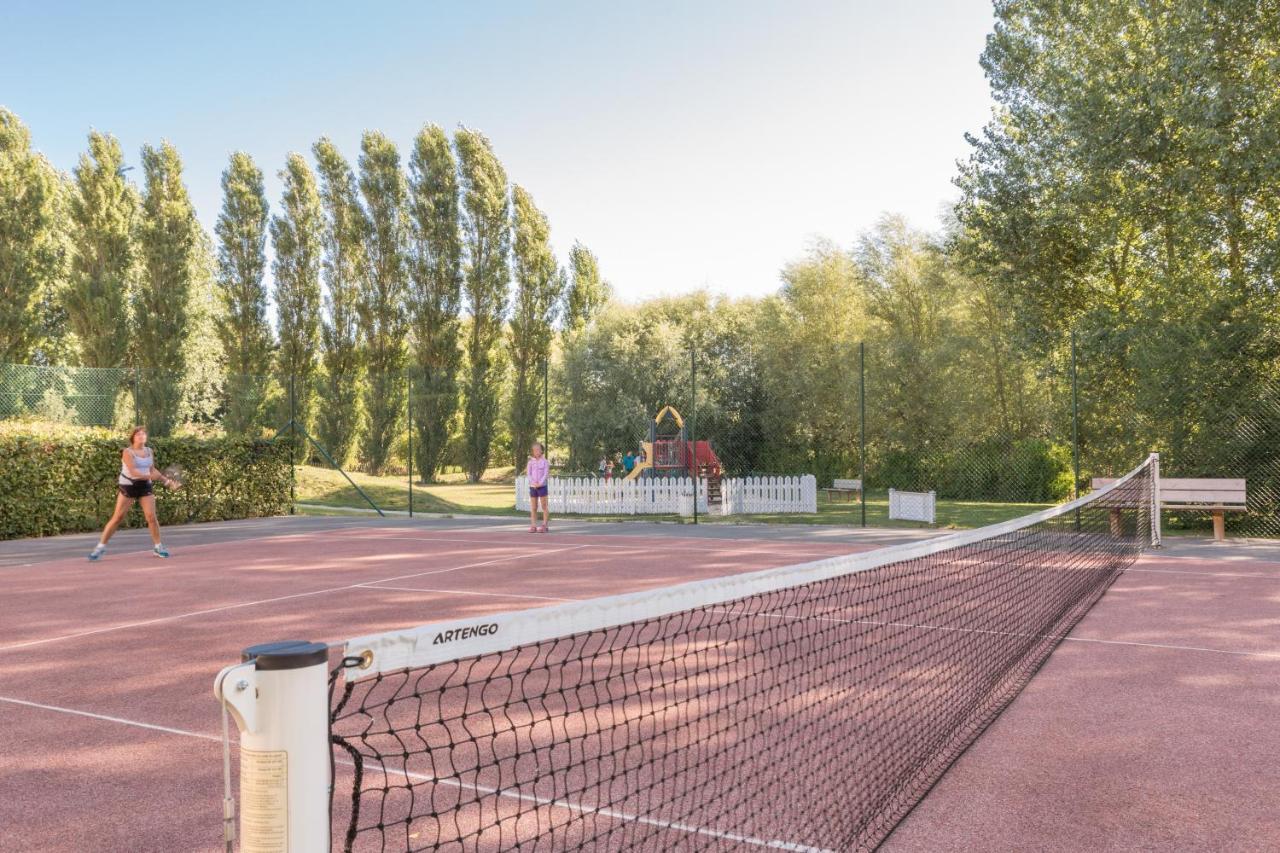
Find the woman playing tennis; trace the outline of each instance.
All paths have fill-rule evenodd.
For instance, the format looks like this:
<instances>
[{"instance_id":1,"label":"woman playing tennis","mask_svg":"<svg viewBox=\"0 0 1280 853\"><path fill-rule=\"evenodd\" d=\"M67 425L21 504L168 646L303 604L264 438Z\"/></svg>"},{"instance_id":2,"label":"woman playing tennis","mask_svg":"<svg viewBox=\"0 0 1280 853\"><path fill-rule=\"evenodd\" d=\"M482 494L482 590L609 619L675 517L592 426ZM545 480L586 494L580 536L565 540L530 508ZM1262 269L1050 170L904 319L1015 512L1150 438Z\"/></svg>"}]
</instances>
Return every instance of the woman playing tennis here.
<instances>
[{"instance_id":1,"label":"woman playing tennis","mask_svg":"<svg viewBox=\"0 0 1280 853\"><path fill-rule=\"evenodd\" d=\"M158 480L168 487L177 488L181 485L169 478L156 467L154 454L147 446L148 435L145 427L139 426L130 431L129 446L122 451L115 511L105 527L98 543L88 557L89 561L98 561L105 552L107 543L136 501L141 503L153 543L153 553L160 558L167 558L171 555L161 542L160 529L156 514L152 483Z\"/></svg>"},{"instance_id":2,"label":"woman playing tennis","mask_svg":"<svg viewBox=\"0 0 1280 853\"><path fill-rule=\"evenodd\" d=\"M536 442L532 445L531 454L526 465L531 500L530 533L548 532L549 516L549 503L547 482L549 471L549 461L544 455L543 445ZM541 501L543 520L541 527L537 526L537 514L539 501Z\"/></svg>"}]
</instances>

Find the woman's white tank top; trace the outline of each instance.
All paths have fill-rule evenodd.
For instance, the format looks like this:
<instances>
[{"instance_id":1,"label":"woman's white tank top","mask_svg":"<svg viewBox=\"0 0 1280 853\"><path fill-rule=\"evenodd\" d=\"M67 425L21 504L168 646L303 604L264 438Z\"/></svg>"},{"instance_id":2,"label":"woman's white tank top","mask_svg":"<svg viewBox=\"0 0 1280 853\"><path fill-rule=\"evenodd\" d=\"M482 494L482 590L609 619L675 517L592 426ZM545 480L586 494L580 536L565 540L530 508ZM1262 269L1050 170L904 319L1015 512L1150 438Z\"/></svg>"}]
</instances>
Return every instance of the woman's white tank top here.
<instances>
[{"instance_id":1,"label":"woman's white tank top","mask_svg":"<svg viewBox=\"0 0 1280 853\"><path fill-rule=\"evenodd\" d=\"M130 448L125 451L132 456L134 469L138 471L146 479L149 475L153 461L153 457L150 451L144 456L140 455ZM130 485L134 479L130 477L128 469L122 460L120 476L118 482L122 485Z\"/></svg>"}]
</instances>

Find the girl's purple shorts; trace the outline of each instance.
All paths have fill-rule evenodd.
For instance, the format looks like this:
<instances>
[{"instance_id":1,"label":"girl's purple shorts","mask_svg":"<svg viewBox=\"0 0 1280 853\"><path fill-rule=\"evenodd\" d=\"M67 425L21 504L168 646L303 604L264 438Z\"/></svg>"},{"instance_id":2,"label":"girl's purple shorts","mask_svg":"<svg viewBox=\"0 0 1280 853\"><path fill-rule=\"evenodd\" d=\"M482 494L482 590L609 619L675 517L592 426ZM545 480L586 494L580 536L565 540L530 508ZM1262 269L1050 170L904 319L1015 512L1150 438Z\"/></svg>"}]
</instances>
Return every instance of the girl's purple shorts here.
<instances>
[{"instance_id":1,"label":"girl's purple shorts","mask_svg":"<svg viewBox=\"0 0 1280 853\"><path fill-rule=\"evenodd\" d=\"M548 493L548 488L546 484L530 487L530 495L532 498L547 497Z\"/></svg>"}]
</instances>

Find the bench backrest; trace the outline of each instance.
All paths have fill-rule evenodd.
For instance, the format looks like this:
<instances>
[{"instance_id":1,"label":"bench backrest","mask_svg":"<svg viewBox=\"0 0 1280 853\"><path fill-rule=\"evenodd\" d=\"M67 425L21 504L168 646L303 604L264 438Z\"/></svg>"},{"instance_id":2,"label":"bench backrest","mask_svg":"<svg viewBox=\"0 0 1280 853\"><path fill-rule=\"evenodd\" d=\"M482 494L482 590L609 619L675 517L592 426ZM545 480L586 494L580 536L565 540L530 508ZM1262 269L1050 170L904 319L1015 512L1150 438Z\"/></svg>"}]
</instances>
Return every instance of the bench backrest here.
<instances>
[{"instance_id":1,"label":"bench backrest","mask_svg":"<svg viewBox=\"0 0 1280 853\"><path fill-rule=\"evenodd\" d=\"M1167 504L1201 504L1243 505L1247 503L1246 480L1226 478L1176 478L1160 477L1160 494L1161 502ZM1093 478L1092 485L1095 490L1115 482L1115 478Z\"/></svg>"},{"instance_id":2,"label":"bench backrest","mask_svg":"<svg viewBox=\"0 0 1280 853\"><path fill-rule=\"evenodd\" d=\"M852 490L861 491L861 479L833 479L832 489Z\"/></svg>"}]
</instances>

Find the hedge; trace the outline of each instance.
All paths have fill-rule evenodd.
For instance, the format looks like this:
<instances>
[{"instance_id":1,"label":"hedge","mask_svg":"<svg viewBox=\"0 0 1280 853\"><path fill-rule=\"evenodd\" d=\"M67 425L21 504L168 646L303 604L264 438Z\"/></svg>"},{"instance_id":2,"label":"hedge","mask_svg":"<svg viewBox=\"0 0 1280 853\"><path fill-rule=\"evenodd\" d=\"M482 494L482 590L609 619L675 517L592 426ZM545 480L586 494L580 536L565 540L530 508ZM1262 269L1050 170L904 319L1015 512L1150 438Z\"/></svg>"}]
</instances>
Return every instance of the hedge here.
<instances>
[{"instance_id":1,"label":"hedge","mask_svg":"<svg viewBox=\"0 0 1280 853\"><path fill-rule=\"evenodd\" d=\"M20 423L0 423L0 540L96 530L105 523L114 507L121 452L127 440L117 433L103 429ZM162 525L268 516L289 510L291 473L287 443L239 437L203 438L178 436L150 440L160 466L179 465L184 471L183 488L174 492L156 486L158 512ZM136 505L125 524L138 527L145 522Z\"/></svg>"}]
</instances>

